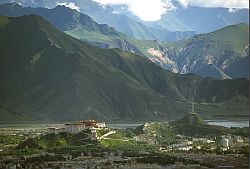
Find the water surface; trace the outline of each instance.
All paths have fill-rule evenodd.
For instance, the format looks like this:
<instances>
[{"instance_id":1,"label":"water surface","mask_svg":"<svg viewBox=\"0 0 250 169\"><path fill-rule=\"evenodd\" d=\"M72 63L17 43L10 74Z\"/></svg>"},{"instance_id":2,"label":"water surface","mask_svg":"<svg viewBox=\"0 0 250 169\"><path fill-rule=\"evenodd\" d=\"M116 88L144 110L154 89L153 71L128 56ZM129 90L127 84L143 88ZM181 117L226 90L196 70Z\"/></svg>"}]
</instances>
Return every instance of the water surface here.
<instances>
[{"instance_id":1,"label":"water surface","mask_svg":"<svg viewBox=\"0 0 250 169\"><path fill-rule=\"evenodd\" d=\"M207 120L207 123L211 125L216 125L226 127L249 127L249 121L247 120Z\"/></svg>"}]
</instances>

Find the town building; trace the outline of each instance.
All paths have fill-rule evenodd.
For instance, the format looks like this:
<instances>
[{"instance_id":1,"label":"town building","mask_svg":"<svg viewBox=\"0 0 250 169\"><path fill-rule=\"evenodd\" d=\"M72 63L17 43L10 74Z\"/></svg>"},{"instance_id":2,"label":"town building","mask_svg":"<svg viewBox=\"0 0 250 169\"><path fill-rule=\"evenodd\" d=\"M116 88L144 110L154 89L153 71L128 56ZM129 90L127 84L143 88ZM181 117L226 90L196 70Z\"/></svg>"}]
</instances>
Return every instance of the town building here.
<instances>
[{"instance_id":1,"label":"town building","mask_svg":"<svg viewBox=\"0 0 250 169\"><path fill-rule=\"evenodd\" d=\"M86 127L84 123L81 123L78 122L74 123L68 123L64 124L65 128L65 132L67 132L72 134L76 134L86 129Z\"/></svg>"},{"instance_id":2,"label":"town building","mask_svg":"<svg viewBox=\"0 0 250 169\"><path fill-rule=\"evenodd\" d=\"M47 129L47 133L50 134L54 133L57 134L62 133L60 132L65 132L65 128L59 128L51 127Z\"/></svg>"},{"instance_id":3,"label":"town building","mask_svg":"<svg viewBox=\"0 0 250 169\"><path fill-rule=\"evenodd\" d=\"M96 123L97 127L100 128L106 128L106 123L104 122L99 122L101 123Z\"/></svg>"},{"instance_id":4,"label":"town building","mask_svg":"<svg viewBox=\"0 0 250 169\"><path fill-rule=\"evenodd\" d=\"M236 144L239 143L244 143L244 139L239 136L236 136L235 138L235 142Z\"/></svg>"},{"instance_id":5,"label":"town building","mask_svg":"<svg viewBox=\"0 0 250 169\"><path fill-rule=\"evenodd\" d=\"M221 141L222 146L227 149L229 149L229 139L225 138L224 137Z\"/></svg>"},{"instance_id":6,"label":"town building","mask_svg":"<svg viewBox=\"0 0 250 169\"><path fill-rule=\"evenodd\" d=\"M97 140L97 133L95 128L90 128L91 133L90 138L92 140Z\"/></svg>"},{"instance_id":7,"label":"town building","mask_svg":"<svg viewBox=\"0 0 250 169\"><path fill-rule=\"evenodd\" d=\"M54 134L59 134L61 132L67 132L72 134L76 134L83 131L87 129L90 129L93 136L96 135L96 130L106 128L106 124L104 122L100 123L98 123L94 120L85 120L81 121L77 121L73 123L66 123L64 124L64 128L59 128L51 127L47 129L47 133L49 134L56 133Z\"/></svg>"}]
</instances>

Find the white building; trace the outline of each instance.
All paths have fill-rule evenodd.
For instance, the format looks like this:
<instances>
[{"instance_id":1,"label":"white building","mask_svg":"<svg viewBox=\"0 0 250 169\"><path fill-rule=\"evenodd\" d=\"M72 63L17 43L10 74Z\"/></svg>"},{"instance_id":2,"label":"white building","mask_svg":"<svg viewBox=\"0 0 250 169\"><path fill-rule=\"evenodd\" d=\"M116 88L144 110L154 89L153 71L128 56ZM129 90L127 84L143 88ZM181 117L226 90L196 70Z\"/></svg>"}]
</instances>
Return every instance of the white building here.
<instances>
[{"instance_id":1,"label":"white building","mask_svg":"<svg viewBox=\"0 0 250 169\"><path fill-rule=\"evenodd\" d=\"M105 122L100 122L102 123L98 123L96 124L98 128L106 128L106 126Z\"/></svg>"},{"instance_id":2,"label":"white building","mask_svg":"<svg viewBox=\"0 0 250 169\"><path fill-rule=\"evenodd\" d=\"M65 129L65 131L71 133L72 134L76 134L86 129L85 124L83 123L66 123L65 125L64 123Z\"/></svg>"},{"instance_id":3,"label":"white building","mask_svg":"<svg viewBox=\"0 0 250 169\"><path fill-rule=\"evenodd\" d=\"M64 124L64 128L59 128L51 127L47 129L47 133L50 134L54 133L57 134L61 133L62 132L67 132L72 134L76 134L81 132L87 129L90 129L92 134L93 134L93 138L96 138L96 129L106 128L106 124L104 122L100 123L98 123L94 120L87 120L83 121L77 121L74 123L66 123Z\"/></svg>"},{"instance_id":4,"label":"white building","mask_svg":"<svg viewBox=\"0 0 250 169\"><path fill-rule=\"evenodd\" d=\"M91 134L91 140L97 140L97 133L95 128L90 128Z\"/></svg>"},{"instance_id":5,"label":"white building","mask_svg":"<svg viewBox=\"0 0 250 169\"><path fill-rule=\"evenodd\" d=\"M222 146L225 148L229 149L229 139L225 138L224 137L221 141Z\"/></svg>"},{"instance_id":6,"label":"white building","mask_svg":"<svg viewBox=\"0 0 250 169\"><path fill-rule=\"evenodd\" d=\"M177 148L177 150L188 151L194 148L191 146L187 146L185 147L181 147Z\"/></svg>"},{"instance_id":7,"label":"white building","mask_svg":"<svg viewBox=\"0 0 250 169\"><path fill-rule=\"evenodd\" d=\"M235 142L236 144L239 143L244 143L244 139L239 136L236 136L235 138Z\"/></svg>"},{"instance_id":8,"label":"white building","mask_svg":"<svg viewBox=\"0 0 250 169\"><path fill-rule=\"evenodd\" d=\"M193 143L193 142L188 140L184 140L181 144L184 146L192 145Z\"/></svg>"}]
</instances>

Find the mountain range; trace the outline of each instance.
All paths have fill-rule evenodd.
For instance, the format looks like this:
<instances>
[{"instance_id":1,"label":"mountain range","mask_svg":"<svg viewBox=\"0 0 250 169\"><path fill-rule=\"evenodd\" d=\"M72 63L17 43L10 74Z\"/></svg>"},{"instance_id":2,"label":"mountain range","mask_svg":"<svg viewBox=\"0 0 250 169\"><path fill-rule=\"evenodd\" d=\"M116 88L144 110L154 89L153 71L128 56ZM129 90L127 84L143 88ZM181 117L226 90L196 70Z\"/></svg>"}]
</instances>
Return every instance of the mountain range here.
<instances>
[{"instance_id":1,"label":"mountain range","mask_svg":"<svg viewBox=\"0 0 250 169\"><path fill-rule=\"evenodd\" d=\"M160 27L168 30L171 31L175 30L176 31L194 31L197 33L206 33L214 31L222 28L226 26L242 23L250 24L249 23L249 9L235 9L232 11L230 9L226 8L208 8L191 6L187 8L182 8L180 7L175 10L170 11L163 15L159 21L144 23L149 26L150 25L153 27Z\"/></svg>"},{"instance_id":2,"label":"mountain range","mask_svg":"<svg viewBox=\"0 0 250 169\"><path fill-rule=\"evenodd\" d=\"M249 29L248 25L244 24L240 24L233 26L229 26L219 30L206 34L200 34L188 39L175 42L165 43L154 41L143 41L128 37L105 24L99 24L87 15L81 13L76 10L73 10L64 6L58 6L52 9L24 7L16 3L0 5L0 15L11 16L20 16L30 14L36 14L42 16L60 30L72 36L96 46L104 48L117 48L143 55L164 68L175 73L195 73L207 77L214 77L223 79L228 78L233 78L248 77L249 64L247 64L249 59L249 43L248 39Z\"/></svg>"},{"instance_id":3,"label":"mountain range","mask_svg":"<svg viewBox=\"0 0 250 169\"><path fill-rule=\"evenodd\" d=\"M194 6L182 7L178 1L172 0L174 6L173 10L169 10L164 14L162 15L160 20L148 22L143 21L129 11L128 7L124 5L105 5L89 0L59 0L55 1L47 0L39 1L41 0L2 0L0 4L13 2L17 2L23 6L38 7L53 8L59 4L65 4L74 3L76 9L77 7L80 12L86 14L93 18L98 23L107 24L130 37L136 38L142 40L150 40L169 41L180 40L191 36L197 33L206 33L211 32L229 25L244 23L249 24L249 9L212 8Z\"/></svg>"},{"instance_id":4,"label":"mountain range","mask_svg":"<svg viewBox=\"0 0 250 169\"><path fill-rule=\"evenodd\" d=\"M116 13L123 14L130 17L143 24L151 28L154 28L162 30L175 31L194 31L197 33L206 33L214 31L222 28L226 26L242 23L249 24L249 9L245 8L233 8L211 7L207 7L191 6L183 7L177 0L172 0L173 8L172 10L169 10L161 16L161 19L157 21L144 21L139 18L132 13L128 7L128 6L124 5L110 4L110 6Z\"/></svg>"},{"instance_id":5,"label":"mountain range","mask_svg":"<svg viewBox=\"0 0 250 169\"><path fill-rule=\"evenodd\" d=\"M103 49L92 46L76 39L58 30L40 16L34 15L17 17L0 17L0 77L0 121L34 120L47 121L58 121L94 118L107 121L127 120L134 121L175 119L188 112L191 106L191 101L193 98L197 108L202 117L208 118L221 117L244 117L248 116L249 89L249 80L245 79L225 80L221 80L210 78L203 78L192 74L182 75L173 73L161 68L144 57L140 55L122 51L118 49Z\"/></svg>"},{"instance_id":6,"label":"mountain range","mask_svg":"<svg viewBox=\"0 0 250 169\"><path fill-rule=\"evenodd\" d=\"M10 16L10 17L26 15L31 14L35 14L39 15L43 17L54 25L58 29L67 33L81 40L100 47L109 48L119 48L123 50L134 51L140 53L135 47L126 40L126 36L105 24L98 24L91 18L87 15L83 14L71 9L64 6L58 6L52 9L42 8L38 8L24 7L16 3L9 3L0 5L0 15Z\"/></svg>"},{"instance_id":7,"label":"mountain range","mask_svg":"<svg viewBox=\"0 0 250 169\"><path fill-rule=\"evenodd\" d=\"M216 31L205 34L196 35L189 39L176 42L167 43L161 44L163 51L163 55L172 61L172 67L179 73L195 73L203 76L207 76L225 79L226 78L236 78L243 77L248 78L249 72L249 30L249 26L246 24L239 24L235 25L231 25Z\"/></svg>"},{"instance_id":8,"label":"mountain range","mask_svg":"<svg viewBox=\"0 0 250 169\"><path fill-rule=\"evenodd\" d=\"M115 13L111 6L103 5L96 2L89 0L59 0L55 1L45 0L42 1L38 0L16 0L12 1L8 0L2 0L0 4L8 3L17 2L22 5L30 7L39 7L52 8L56 7L59 3L74 3L79 5L80 12L86 14L95 20L97 23L106 24L125 34L129 37L136 38L140 40L150 40L171 41L178 40L189 37L196 33L193 31L170 31L154 28L149 27L140 22L139 22L123 14L119 14Z\"/></svg>"}]
</instances>

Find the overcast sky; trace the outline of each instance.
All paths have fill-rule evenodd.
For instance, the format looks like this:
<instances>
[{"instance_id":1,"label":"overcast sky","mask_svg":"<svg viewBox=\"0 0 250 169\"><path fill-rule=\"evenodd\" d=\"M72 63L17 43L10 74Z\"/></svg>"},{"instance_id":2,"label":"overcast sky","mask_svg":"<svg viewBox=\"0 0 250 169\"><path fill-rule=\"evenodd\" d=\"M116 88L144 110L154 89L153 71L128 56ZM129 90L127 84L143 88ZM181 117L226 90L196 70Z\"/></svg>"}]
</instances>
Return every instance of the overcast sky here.
<instances>
[{"instance_id":1,"label":"overcast sky","mask_svg":"<svg viewBox=\"0 0 250 169\"><path fill-rule=\"evenodd\" d=\"M155 21L160 19L162 14L163 14L169 10L173 10L175 8L171 1L172 0L93 0L95 1L105 5L110 4L118 4L127 5L129 10L135 15L141 18L142 20L147 21ZM191 6L214 7L238 8L248 8L249 4L249 0L176 0L181 3L182 7L186 8L190 5Z\"/></svg>"}]
</instances>

